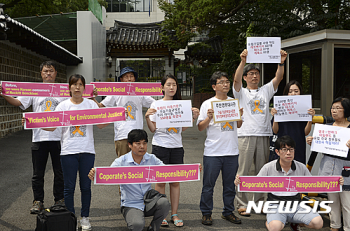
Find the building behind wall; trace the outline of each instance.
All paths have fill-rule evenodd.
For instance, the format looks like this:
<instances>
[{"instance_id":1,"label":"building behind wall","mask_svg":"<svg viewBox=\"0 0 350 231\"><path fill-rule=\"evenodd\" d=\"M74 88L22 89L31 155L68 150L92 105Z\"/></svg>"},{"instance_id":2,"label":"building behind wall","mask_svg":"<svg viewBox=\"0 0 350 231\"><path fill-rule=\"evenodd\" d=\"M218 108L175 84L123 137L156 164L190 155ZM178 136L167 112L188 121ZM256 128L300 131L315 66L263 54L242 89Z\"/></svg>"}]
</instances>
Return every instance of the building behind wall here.
<instances>
[{"instance_id":1,"label":"building behind wall","mask_svg":"<svg viewBox=\"0 0 350 231\"><path fill-rule=\"evenodd\" d=\"M134 0L130 1L106 0L108 2L107 15L106 19L104 23L107 31L107 54L109 57L109 61L107 64L107 75L111 81L116 81L121 69L127 65L130 65L137 70L141 70L140 81L151 81L163 76L165 74L174 74L174 58L173 51L170 50L161 43L159 31L160 27L159 23L164 19L164 14L159 8L156 0ZM141 39L141 34L145 35L142 40L135 41L127 36L132 34L137 35ZM126 46L116 49L118 44ZM125 41L119 41L120 37L125 39ZM114 51L110 52L111 47ZM145 76L147 72L149 75Z\"/></svg>"},{"instance_id":2,"label":"building behind wall","mask_svg":"<svg viewBox=\"0 0 350 231\"><path fill-rule=\"evenodd\" d=\"M42 56L6 41L0 41L0 81L7 81L30 82L42 82L39 67L42 62L48 60L46 57ZM21 119L23 115L23 111L18 107L13 106L6 102L4 98L0 96L0 138L6 135L24 129L21 123ZM66 83L66 65L58 63L56 82ZM31 111L30 107L27 111Z\"/></svg>"},{"instance_id":3,"label":"building behind wall","mask_svg":"<svg viewBox=\"0 0 350 231\"><path fill-rule=\"evenodd\" d=\"M56 82L67 83L67 66L76 66L83 61L77 56L39 34L23 24L4 15L0 15L0 81L40 82L42 82L42 80L39 67L42 62L49 60L55 61L57 64L57 69L58 73L56 78ZM0 97L0 139L6 135L23 129L21 121L23 111L19 108L11 105L2 97Z\"/></svg>"}]
</instances>

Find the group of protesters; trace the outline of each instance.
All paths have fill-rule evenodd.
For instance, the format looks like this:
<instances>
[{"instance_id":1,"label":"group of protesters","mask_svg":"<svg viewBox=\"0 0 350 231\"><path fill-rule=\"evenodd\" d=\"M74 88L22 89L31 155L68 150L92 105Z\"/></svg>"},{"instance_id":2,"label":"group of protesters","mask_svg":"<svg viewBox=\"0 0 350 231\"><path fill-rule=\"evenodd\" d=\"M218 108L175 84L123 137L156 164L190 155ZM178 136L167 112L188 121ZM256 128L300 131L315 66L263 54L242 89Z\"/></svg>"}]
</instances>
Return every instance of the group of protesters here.
<instances>
[{"instance_id":1,"label":"group of protesters","mask_svg":"<svg viewBox=\"0 0 350 231\"><path fill-rule=\"evenodd\" d=\"M237 211L240 216L251 216L246 210L248 202L247 193L236 192L236 187L240 182L240 176L247 176L253 163L255 167L253 175L264 176L312 176L306 166L306 142L311 145L312 137L304 138L310 133L312 122L293 121L289 122L276 122L270 119L269 103L283 78L285 61L288 54L281 49L281 61L278 65L275 77L267 84L260 86L260 68L253 64L245 65L248 53L245 49L240 55L241 61L235 73L233 83L233 97L239 100L242 120L215 124L213 119L214 113L211 102L234 99L228 96L231 85L228 74L221 71L215 71L209 81L216 95L202 103L200 109L192 108L192 118L197 120L198 131L206 130L207 137L204 144L203 165L203 183L200 201L203 225L212 225L213 193L216 181L221 171L223 184L223 204L222 218L235 224L241 224L242 220L234 214L234 198L238 205ZM184 151L181 134L187 127L157 128L156 119L156 102L151 96L108 96L100 102L93 98L84 100L85 78L77 73L69 78L69 89L71 98L37 97L12 97L1 94L2 89L0 84L0 94L8 102L24 110L31 106L35 112L52 111L60 111L120 106L126 108L126 120L114 122L116 159L111 166L123 166L184 164ZM89 215L91 200L91 182L94 178L95 172L94 166L95 156L93 129L92 125L38 129L33 129L32 150L33 173L32 184L34 198L30 213L36 214L44 210L44 177L48 156L51 156L54 175L54 196L55 204L65 205L69 211L74 212L74 193L78 171L82 203L80 224L81 230L91 230ZM167 217L170 209L171 213L170 220L176 227L184 227L184 221L178 215L180 195L180 182L169 183L170 193L170 204L165 196L166 183L157 183L151 193L151 184L120 185L121 211L130 230L142 230L145 225L144 216L154 216L147 230L156 230L169 225ZM282 230L288 222L292 230L300 230L300 226L318 229L323 227L323 220L318 213L301 214L281 214L276 210L274 214L268 212L266 226L268 230ZM344 230L350 230L350 190L350 182L346 179L342 192L328 194L328 199L334 201L330 215L332 231L342 228L341 216L342 212ZM345 158L324 154L319 171L319 176L341 176L343 167L350 166L350 154ZM334 121L330 126L350 128L350 123L346 118L350 116L350 101L346 98L338 98L333 101L330 111ZM161 100L181 100L180 88L176 77L170 74L162 77L161 86L164 96ZM43 83L54 83L57 72L56 63L47 60L39 67ZM138 74L131 67L126 67L121 70L118 82L137 82ZM300 194L292 192L284 193L273 193L268 193L268 200L287 200L300 201ZM148 136L143 129L143 120L142 107L149 108L145 115L148 128L154 135L152 141L152 154L147 153ZM284 95L302 95L302 86L296 81L291 81L285 86ZM276 159L268 163L270 150L270 137L274 133L279 135L275 147ZM264 193L255 193L253 199L256 203L264 200ZM145 205L146 199L158 198L148 209ZM314 117L316 111L311 108L306 112ZM340 177L339 183L344 185L344 177ZM242 76L247 86L243 89ZM109 124L98 124L99 129ZM276 114L276 109L272 108L271 115ZM346 146L350 148L350 138Z\"/></svg>"}]
</instances>

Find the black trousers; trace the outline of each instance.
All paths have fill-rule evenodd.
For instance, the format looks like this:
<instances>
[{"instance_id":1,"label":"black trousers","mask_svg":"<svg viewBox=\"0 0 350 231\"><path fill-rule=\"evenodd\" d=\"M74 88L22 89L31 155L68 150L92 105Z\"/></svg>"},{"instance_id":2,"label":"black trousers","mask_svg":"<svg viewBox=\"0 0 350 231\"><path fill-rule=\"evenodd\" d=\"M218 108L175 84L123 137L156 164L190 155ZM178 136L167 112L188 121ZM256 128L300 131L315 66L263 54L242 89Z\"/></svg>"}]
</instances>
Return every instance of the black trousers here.
<instances>
[{"instance_id":1,"label":"black trousers","mask_svg":"<svg viewBox=\"0 0 350 231\"><path fill-rule=\"evenodd\" d=\"M33 168L32 187L35 201L39 201L44 202L44 179L47 161L50 153L51 158L52 166L54 174L54 183L53 188L54 200L57 201L64 198L64 186L63 175L61 166L60 155L61 150L60 141L45 141L41 142L32 142L32 158Z\"/></svg>"}]
</instances>

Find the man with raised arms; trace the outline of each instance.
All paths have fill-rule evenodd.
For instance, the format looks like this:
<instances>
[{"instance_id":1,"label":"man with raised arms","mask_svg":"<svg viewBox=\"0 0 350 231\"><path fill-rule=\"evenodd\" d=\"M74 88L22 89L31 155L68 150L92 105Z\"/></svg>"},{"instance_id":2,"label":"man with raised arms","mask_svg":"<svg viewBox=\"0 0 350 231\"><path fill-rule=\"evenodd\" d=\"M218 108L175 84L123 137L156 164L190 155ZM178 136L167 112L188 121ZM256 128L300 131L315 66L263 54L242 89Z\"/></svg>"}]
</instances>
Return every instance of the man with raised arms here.
<instances>
[{"instance_id":1,"label":"man with raised arms","mask_svg":"<svg viewBox=\"0 0 350 231\"><path fill-rule=\"evenodd\" d=\"M260 78L260 70L258 66L251 64L245 66L248 53L246 49L240 54L241 61L235 73L233 88L233 93L235 98L239 99L240 106L243 107L245 113L244 118L244 123L238 130L239 154L240 152L238 174L241 175L247 175L253 162L255 167L255 174L257 174L263 165L268 162L269 150L269 136L272 136L272 130L269 115L269 103L274 94L276 93L278 86L283 78L284 70L284 64L287 54L285 51L281 50L281 63L279 63L275 76L270 82L259 88ZM248 201L247 194L237 193L238 211L241 216L251 216L246 211ZM255 202L263 200L263 193L255 193L254 198ZM242 75L247 84L247 87L243 89L242 82Z\"/></svg>"}]
</instances>

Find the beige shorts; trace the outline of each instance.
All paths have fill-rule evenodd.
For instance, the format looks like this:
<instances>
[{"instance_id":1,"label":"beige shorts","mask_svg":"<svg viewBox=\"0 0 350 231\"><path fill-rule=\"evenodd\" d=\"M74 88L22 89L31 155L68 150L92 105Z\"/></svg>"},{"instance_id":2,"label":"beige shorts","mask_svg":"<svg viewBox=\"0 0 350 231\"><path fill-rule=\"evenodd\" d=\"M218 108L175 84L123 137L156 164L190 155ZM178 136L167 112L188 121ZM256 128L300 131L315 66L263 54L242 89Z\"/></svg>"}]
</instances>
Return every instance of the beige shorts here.
<instances>
[{"instance_id":1,"label":"beige shorts","mask_svg":"<svg viewBox=\"0 0 350 231\"><path fill-rule=\"evenodd\" d=\"M122 139L124 140L119 140L115 141L115 147L117 156L119 157L126 154L127 153L131 151L131 150L128 145L127 139Z\"/></svg>"}]
</instances>

